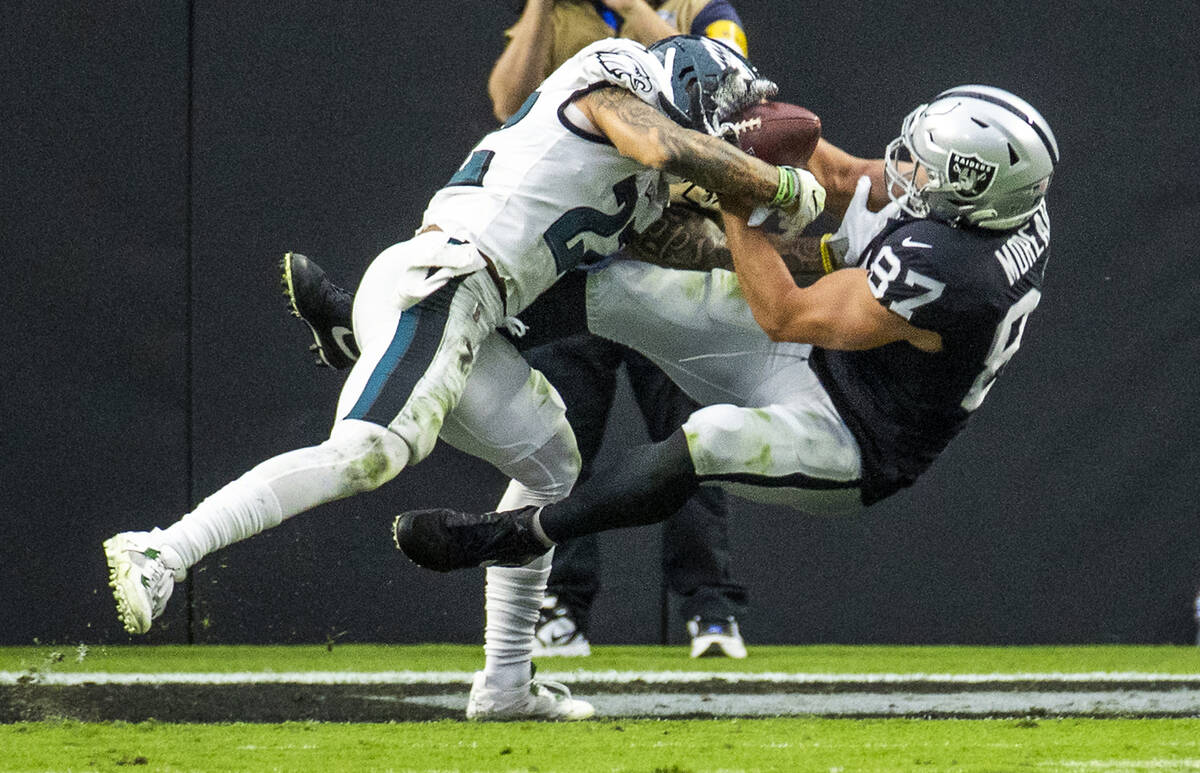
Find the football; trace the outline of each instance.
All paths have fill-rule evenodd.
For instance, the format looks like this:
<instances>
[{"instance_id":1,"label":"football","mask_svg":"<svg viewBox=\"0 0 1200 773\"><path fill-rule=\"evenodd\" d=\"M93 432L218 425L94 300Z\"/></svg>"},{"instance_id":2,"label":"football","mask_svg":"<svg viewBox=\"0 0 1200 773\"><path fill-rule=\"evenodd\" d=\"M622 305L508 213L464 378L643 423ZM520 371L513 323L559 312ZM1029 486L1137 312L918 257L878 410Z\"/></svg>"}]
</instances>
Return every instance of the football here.
<instances>
[{"instance_id":1,"label":"football","mask_svg":"<svg viewBox=\"0 0 1200 773\"><path fill-rule=\"evenodd\" d=\"M818 116L806 108L783 102L769 101L752 105L733 118L733 129L738 147L745 152L773 164L784 164L803 167L815 149L821 133L821 123Z\"/></svg>"}]
</instances>

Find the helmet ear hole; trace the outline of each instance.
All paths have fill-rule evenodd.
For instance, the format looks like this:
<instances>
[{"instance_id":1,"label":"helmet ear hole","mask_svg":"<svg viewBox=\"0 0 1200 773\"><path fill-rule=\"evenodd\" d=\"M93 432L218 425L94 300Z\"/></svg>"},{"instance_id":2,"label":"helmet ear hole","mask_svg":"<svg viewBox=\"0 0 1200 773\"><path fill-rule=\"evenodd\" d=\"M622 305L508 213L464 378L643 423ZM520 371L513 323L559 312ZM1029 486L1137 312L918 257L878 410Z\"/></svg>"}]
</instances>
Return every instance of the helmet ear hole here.
<instances>
[{"instance_id":1,"label":"helmet ear hole","mask_svg":"<svg viewBox=\"0 0 1200 773\"><path fill-rule=\"evenodd\" d=\"M1020 162L1020 158L1011 143L1008 144L1009 158L1010 165L1015 165Z\"/></svg>"}]
</instances>

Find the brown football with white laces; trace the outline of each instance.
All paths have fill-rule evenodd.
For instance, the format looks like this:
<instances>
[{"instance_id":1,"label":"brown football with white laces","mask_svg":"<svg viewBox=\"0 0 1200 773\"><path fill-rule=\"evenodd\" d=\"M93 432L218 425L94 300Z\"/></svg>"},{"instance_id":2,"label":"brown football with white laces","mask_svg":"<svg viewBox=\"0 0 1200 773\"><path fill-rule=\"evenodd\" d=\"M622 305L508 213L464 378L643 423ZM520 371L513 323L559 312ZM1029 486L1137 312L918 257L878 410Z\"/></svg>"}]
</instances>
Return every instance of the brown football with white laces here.
<instances>
[{"instance_id":1,"label":"brown football with white laces","mask_svg":"<svg viewBox=\"0 0 1200 773\"><path fill-rule=\"evenodd\" d=\"M769 163L803 167L814 151L821 134L821 122L818 116L806 108L785 102L767 101L750 106L732 119L736 142L740 149Z\"/></svg>"}]
</instances>

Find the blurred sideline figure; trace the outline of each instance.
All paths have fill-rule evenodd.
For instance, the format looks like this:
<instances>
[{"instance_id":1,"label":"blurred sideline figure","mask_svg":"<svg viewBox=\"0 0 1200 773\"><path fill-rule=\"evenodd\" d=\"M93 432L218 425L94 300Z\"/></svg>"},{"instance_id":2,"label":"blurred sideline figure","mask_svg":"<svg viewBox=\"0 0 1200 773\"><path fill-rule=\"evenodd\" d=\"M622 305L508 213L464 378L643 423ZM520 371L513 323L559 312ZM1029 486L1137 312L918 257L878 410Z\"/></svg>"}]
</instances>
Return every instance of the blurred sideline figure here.
<instances>
[{"instance_id":1,"label":"blurred sideline figure","mask_svg":"<svg viewBox=\"0 0 1200 773\"><path fill-rule=\"evenodd\" d=\"M680 35L648 49L633 41L608 39L585 48L547 78L503 127L487 135L430 201L416 235L383 251L367 268L353 304L352 323L361 354L347 375L328 440L269 459L218 490L166 529L119 533L103 543L119 616L128 631L143 634L161 614L176 583L204 556L321 504L376 489L428 455L439 438L494 465L513 480L498 506L506 510L558 501L570 491L579 471L579 453L561 401L553 387L497 331L574 267L600 264L661 215L668 198L668 173L772 211L790 232L800 230L819 215L826 193L811 173L749 157L724 139L729 118L777 90L729 47L704 38ZM545 551L525 566L489 569L486 593L485 665L472 682L467 717L577 719L593 714L590 704L572 698L564 686L534 679L529 658L551 558Z\"/></svg>"},{"instance_id":2,"label":"blurred sideline figure","mask_svg":"<svg viewBox=\"0 0 1200 773\"><path fill-rule=\"evenodd\" d=\"M705 405L667 440L630 449L558 503L480 515L437 509L406 514L396 520L397 544L417 563L443 571L487 562L526 563L557 542L600 531L659 522L702 485L719 485L755 500L787 504L814 513L856 512L912 484L964 427L1020 346L1030 315L1039 304L1051 226L1045 196L1060 153L1046 120L1024 100L996 87L969 85L949 89L911 112L871 175L862 178L836 233L823 236L818 245L830 273L805 288L794 284L779 253L759 229L748 227L749 206L723 194L723 218L737 276L718 270L708 273L673 271L636 261L619 261L587 278L586 303L589 330L635 347L665 370L693 398ZM874 180L894 201L877 214L867 207ZM810 165L820 181L831 150L819 148Z\"/></svg>"},{"instance_id":3,"label":"blurred sideline figure","mask_svg":"<svg viewBox=\"0 0 1200 773\"><path fill-rule=\"evenodd\" d=\"M1193 603L1193 615L1196 628L1196 645L1200 647L1200 591L1198 591Z\"/></svg>"}]
</instances>

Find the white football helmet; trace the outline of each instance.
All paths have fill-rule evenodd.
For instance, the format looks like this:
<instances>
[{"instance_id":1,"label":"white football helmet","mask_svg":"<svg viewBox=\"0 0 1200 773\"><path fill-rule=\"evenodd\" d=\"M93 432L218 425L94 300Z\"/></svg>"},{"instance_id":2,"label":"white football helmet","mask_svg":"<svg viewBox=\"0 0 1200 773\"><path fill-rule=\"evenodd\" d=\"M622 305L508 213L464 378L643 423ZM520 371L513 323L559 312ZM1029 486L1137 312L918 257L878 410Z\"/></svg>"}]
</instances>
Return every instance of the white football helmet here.
<instances>
[{"instance_id":1,"label":"white football helmet","mask_svg":"<svg viewBox=\"0 0 1200 773\"><path fill-rule=\"evenodd\" d=\"M932 102L919 106L904 119L900 136L887 145L885 168L891 198L905 211L917 217L932 217L952 223L999 230L1015 228L1029 219L1040 206L1059 158L1056 140L1046 120L1028 103L1003 89L979 85L964 85L942 92Z\"/></svg>"}]
</instances>

